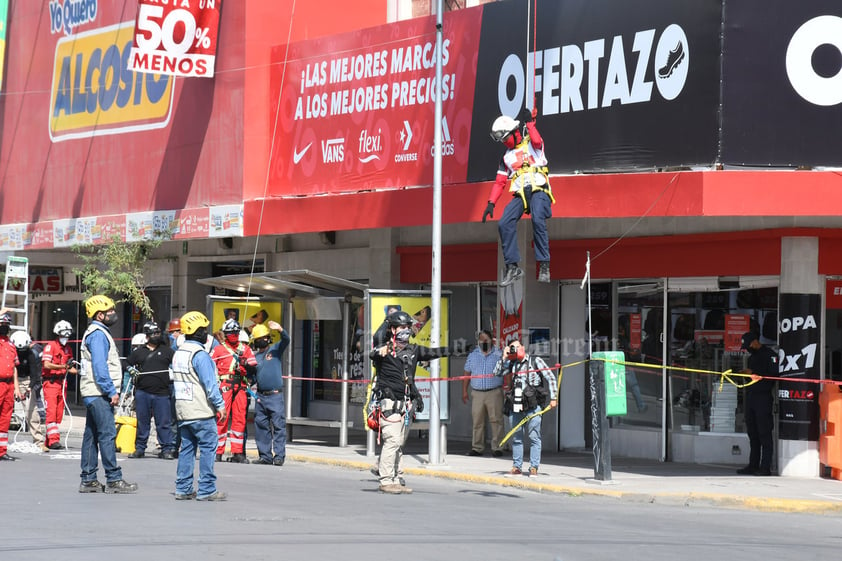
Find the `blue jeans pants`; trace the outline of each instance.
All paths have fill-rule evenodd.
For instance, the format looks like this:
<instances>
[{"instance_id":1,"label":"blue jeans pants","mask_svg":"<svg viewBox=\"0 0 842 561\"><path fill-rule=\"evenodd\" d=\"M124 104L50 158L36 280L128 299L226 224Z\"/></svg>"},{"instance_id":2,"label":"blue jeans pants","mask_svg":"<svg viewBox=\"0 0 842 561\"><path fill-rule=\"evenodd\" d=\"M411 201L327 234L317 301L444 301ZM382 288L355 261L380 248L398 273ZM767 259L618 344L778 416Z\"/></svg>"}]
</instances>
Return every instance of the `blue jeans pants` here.
<instances>
[{"instance_id":1,"label":"blue jeans pants","mask_svg":"<svg viewBox=\"0 0 842 561\"><path fill-rule=\"evenodd\" d=\"M96 481L97 477L98 465L98 455L101 457L107 483L122 480L122 469L117 465L115 440L116 436L116 429L113 408L108 400L101 397L89 399L86 405L86 423L83 438L81 454L81 478L82 482Z\"/></svg>"},{"instance_id":2,"label":"blue jeans pants","mask_svg":"<svg viewBox=\"0 0 842 561\"><path fill-rule=\"evenodd\" d=\"M167 395L156 395L140 390L135 391L135 406L137 418L137 429L135 447L137 451L144 452L147 447L147 443L150 433L151 421L154 415L158 442L162 452L169 451L175 452L175 434L172 427L172 413L171 397Z\"/></svg>"},{"instance_id":3,"label":"blue jeans pants","mask_svg":"<svg viewBox=\"0 0 842 561\"><path fill-rule=\"evenodd\" d=\"M284 394L280 393L268 395L260 395L255 404L254 426L255 430L255 439L260 458L270 462L275 458L285 458L286 431L285 408Z\"/></svg>"},{"instance_id":4,"label":"blue jeans pants","mask_svg":"<svg viewBox=\"0 0 842 561\"><path fill-rule=\"evenodd\" d=\"M184 423L179 423L179 431L181 439L181 448L179 452L177 468L176 493L181 494L189 494L193 492L194 469L196 450L199 450L199 473L197 497L206 497L216 492L216 477L214 471L215 456L218 440L216 418L210 418Z\"/></svg>"},{"instance_id":5,"label":"blue jeans pants","mask_svg":"<svg viewBox=\"0 0 842 561\"><path fill-rule=\"evenodd\" d=\"M535 416L522 426L512 435L512 441L513 467L522 468L523 460L523 435L525 430L530 442L530 466L537 469L540 465L542 440L541 439L541 416ZM510 422L513 427L520 423L524 418L541 410L540 406L531 410L518 413L512 413L510 416Z\"/></svg>"},{"instance_id":6,"label":"blue jeans pants","mask_svg":"<svg viewBox=\"0 0 842 561\"><path fill-rule=\"evenodd\" d=\"M548 195L542 191L537 191L528 198L532 220L535 256L536 262L550 262L550 256L546 221L552 216L551 201ZM517 264L520 260L517 237L517 225L525 210L522 198L518 196L514 196L504 209L503 214L498 224L498 229L503 251L504 260L507 265Z\"/></svg>"}]
</instances>

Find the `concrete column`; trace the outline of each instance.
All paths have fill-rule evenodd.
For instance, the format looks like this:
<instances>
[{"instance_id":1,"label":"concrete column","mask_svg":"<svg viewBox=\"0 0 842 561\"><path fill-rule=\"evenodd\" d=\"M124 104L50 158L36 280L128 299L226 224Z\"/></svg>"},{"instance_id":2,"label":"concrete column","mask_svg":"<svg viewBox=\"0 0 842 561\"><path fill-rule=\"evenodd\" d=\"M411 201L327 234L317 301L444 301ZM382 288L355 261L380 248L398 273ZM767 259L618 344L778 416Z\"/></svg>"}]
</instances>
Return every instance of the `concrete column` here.
<instances>
[{"instance_id":1,"label":"concrete column","mask_svg":"<svg viewBox=\"0 0 842 561\"><path fill-rule=\"evenodd\" d=\"M818 273L818 239L814 237L784 237L781 241L781 267L780 294L782 299L788 301L787 295L819 295L819 303L821 292L821 279ZM819 476L818 442L813 440L787 440L780 437L776 443L778 462L778 473L783 476L814 477ZM783 304L779 313L779 343L782 337L780 322L790 317L802 317L817 311L784 309ZM800 344L798 349L787 349L785 345L781 345L782 353L793 354L800 352ZM788 371L789 362L785 359L782 367L784 375L794 373ZM814 392L818 396L818 388L810 387ZM822 327L819 323L817 330L820 334ZM784 403L785 407L790 407L792 403ZM799 362L799 370L803 369L803 365ZM789 386L789 382L779 384ZM818 367L812 371L819 372ZM782 404L779 400L779 411ZM821 321L818 316L815 321Z\"/></svg>"},{"instance_id":2,"label":"concrete column","mask_svg":"<svg viewBox=\"0 0 842 561\"><path fill-rule=\"evenodd\" d=\"M586 378L586 370L584 364L564 369L560 391L559 404L559 445L561 449L570 448L581 448L585 446L584 430L585 406L584 402ZM561 315L559 341L559 352L561 364L567 364L583 360L586 356L587 344L584 340L585 329L586 292L577 285L564 285L559 288Z\"/></svg>"}]
</instances>

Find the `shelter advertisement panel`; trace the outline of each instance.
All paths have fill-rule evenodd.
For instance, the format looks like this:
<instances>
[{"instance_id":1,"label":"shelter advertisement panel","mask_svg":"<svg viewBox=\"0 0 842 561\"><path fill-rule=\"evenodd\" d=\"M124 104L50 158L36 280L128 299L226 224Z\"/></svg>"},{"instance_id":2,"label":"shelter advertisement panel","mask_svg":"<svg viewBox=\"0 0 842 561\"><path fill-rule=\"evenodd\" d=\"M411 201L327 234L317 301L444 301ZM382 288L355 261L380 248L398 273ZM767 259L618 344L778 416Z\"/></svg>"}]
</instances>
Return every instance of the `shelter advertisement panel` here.
<instances>
[{"instance_id":1,"label":"shelter advertisement panel","mask_svg":"<svg viewBox=\"0 0 842 561\"><path fill-rule=\"evenodd\" d=\"M282 303L276 301L250 300L243 298L229 298L209 297L210 318L212 334L220 331L224 322L229 319L235 319L249 334L256 324L265 324L271 320L283 325ZM272 345L280 340L280 336L277 331L270 329Z\"/></svg>"},{"instance_id":2,"label":"shelter advertisement panel","mask_svg":"<svg viewBox=\"0 0 842 561\"><path fill-rule=\"evenodd\" d=\"M394 311L405 311L413 317L411 343L431 347L430 337L432 305L431 295L414 295L403 292L388 293L379 291L370 293L369 322L373 334L388 315ZM419 362L415 374L416 385L424 400L424 411L416 416L417 420L429 420L431 386L430 377L430 363ZM444 381L439 384L440 416L441 420L449 420L449 394L446 380L449 376L449 358L440 358L440 378ZM449 347L449 326L450 296L443 294L441 298L440 338L439 347Z\"/></svg>"},{"instance_id":3,"label":"shelter advertisement panel","mask_svg":"<svg viewBox=\"0 0 842 561\"><path fill-rule=\"evenodd\" d=\"M819 436L819 411L818 407L819 387L816 383L801 382L797 379L820 379L821 297L817 294L787 294L781 293L780 299L779 348L779 368L781 377L793 378L794 381L779 382L778 388L779 418L779 438L787 440L804 440L817 441Z\"/></svg>"},{"instance_id":4,"label":"shelter advertisement panel","mask_svg":"<svg viewBox=\"0 0 842 561\"><path fill-rule=\"evenodd\" d=\"M794 2L787 0L743 0L726 3L723 64L723 118L722 161L727 164L785 166L842 164L842 68L842 4L836 0L812 0L808 2Z\"/></svg>"},{"instance_id":5,"label":"shelter advertisement panel","mask_svg":"<svg viewBox=\"0 0 842 561\"><path fill-rule=\"evenodd\" d=\"M135 71L190 77L213 77L220 11L222 0L204 0L191 2L162 2L158 0L139 0L133 41L128 68Z\"/></svg>"}]
</instances>

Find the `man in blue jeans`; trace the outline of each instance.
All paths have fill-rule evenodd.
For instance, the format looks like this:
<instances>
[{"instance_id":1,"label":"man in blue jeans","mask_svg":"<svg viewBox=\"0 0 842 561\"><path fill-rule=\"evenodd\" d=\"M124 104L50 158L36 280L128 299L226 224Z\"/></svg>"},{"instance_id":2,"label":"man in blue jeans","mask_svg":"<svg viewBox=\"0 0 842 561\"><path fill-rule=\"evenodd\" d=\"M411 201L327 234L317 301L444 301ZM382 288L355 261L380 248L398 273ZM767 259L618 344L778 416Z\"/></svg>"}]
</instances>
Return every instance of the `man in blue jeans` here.
<instances>
[{"instance_id":1,"label":"man in blue jeans","mask_svg":"<svg viewBox=\"0 0 842 561\"><path fill-rule=\"evenodd\" d=\"M254 416L255 436L259 457L256 464L283 466L285 459L286 425L285 417L284 384L282 376L282 354L290 342L290 337L277 322L269 320L266 325L258 324L253 328L252 335L257 363L256 384L257 397ZM270 347L271 338L269 328L279 331L281 337L278 343Z\"/></svg>"},{"instance_id":2,"label":"man in blue jeans","mask_svg":"<svg viewBox=\"0 0 842 561\"><path fill-rule=\"evenodd\" d=\"M80 493L135 493L138 485L123 480L121 468L117 465L115 440L116 428L113 408L119 403L119 387L122 380L122 364L109 329L118 320L113 299L103 295L95 295L85 301L86 315L92 320L81 341L81 366L79 387L87 412L81 455L81 476ZM98 464L97 459L98 452L101 457L106 477L106 484L102 485L97 479Z\"/></svg>"},{"instance_id":3,"label":"man in blue jeans","mask_svg":"<svg viewBox=\"0 0 842 561\"><path fill-rule=\"evenodd\" d=\"M223 421L227 415L219 387L216 366L203 345L207 339L207 329L210 323L205 315L197 311L191 311L181 317L181 330L186 339L175 352L172 363L173 381L176 415L181 441L181 447L178 458L175 500L226 501L227 494L217 490L214 466L217 443L217 417ZM195 456L199 449L199 469L198 494L193 488Z\"/></svg>"},{"instance_id":4,"label":"man in blue jeans","mask_svg":"<svg viewBox=\"0 0 842 561\"><path fill-rule=\"evenodd\" d=\"M506 356L499 361L495 369L495 375L504 377L505 400L504 411L509 413L512 428L516 426L524 419L532 416L525 426L530 442L530 467L528 472L524 473L522 468L523 460L523 425L514 433L512 441L513 465L509 474L536 476L540 465L542 444L541 427L542 416L537 414L543 409L548 399L551 408L557 407L558 391L555 375L541 358L529 356L519 340L512 340L506 350Z\"/></svg>"}]
</instances>

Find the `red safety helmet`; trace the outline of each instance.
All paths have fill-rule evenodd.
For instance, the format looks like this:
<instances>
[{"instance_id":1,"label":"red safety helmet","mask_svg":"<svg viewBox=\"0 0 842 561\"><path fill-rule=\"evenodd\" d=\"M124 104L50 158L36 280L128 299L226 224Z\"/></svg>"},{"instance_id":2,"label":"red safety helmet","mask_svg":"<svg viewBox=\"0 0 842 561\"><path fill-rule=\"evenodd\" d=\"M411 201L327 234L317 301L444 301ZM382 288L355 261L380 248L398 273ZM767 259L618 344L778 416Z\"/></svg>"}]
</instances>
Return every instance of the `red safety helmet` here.
<instances>
[{"instance_id":1,"label":"red safety helmet","mask_svg":"<svg viewBox=\"0 0 842 561\"><path fill-rule=\"evenodd\" d=\"M180 318L175 318L171 320L170 321L168 325L167 330L170 333L176 331L181 331L181 323Z\"/></svg>"}]
</instances>

